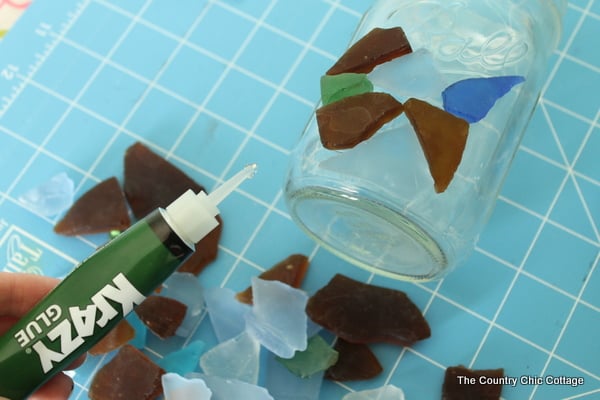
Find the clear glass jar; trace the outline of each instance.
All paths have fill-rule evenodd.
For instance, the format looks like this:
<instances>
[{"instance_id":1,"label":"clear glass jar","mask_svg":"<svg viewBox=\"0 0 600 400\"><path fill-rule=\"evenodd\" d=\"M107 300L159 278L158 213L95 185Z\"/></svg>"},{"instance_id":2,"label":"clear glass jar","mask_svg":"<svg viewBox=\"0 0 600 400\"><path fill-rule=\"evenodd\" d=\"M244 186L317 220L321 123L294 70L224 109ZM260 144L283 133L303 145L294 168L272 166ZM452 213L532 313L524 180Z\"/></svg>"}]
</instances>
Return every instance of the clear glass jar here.
<instances>
[{"instance_id":1,"label":"clear glass jar","mask_svg":"<svg viewBox=\"0 0 600 400\"><path fill-rule=\"evenodd\" d=\"M566 7L566 0L378 0L364 15L351 42L355 42L376 27L402 27L414 51L425 49L431 54L443 80L448 84L467 78L521 75L526 79L497 101L483 120L471 124L462 160L451 183L443 193L435 193L427 164L417 138L407 118L401 115L385 125L370 139L349 150L328 150L322 146L314 113L293 152L285 189L285 196L292 218L317 242L334 253L356 265L390 277L409 280L428 280L441 277L470 254L495 204L499 191L535 106L544 80L549 57L559 41L562 15ZM441 109L441 95L421 99ZM375 91L393 93L392 88L375 85ZM394 96L401 102L407 99Z\"/></svg>"}]
</instances>

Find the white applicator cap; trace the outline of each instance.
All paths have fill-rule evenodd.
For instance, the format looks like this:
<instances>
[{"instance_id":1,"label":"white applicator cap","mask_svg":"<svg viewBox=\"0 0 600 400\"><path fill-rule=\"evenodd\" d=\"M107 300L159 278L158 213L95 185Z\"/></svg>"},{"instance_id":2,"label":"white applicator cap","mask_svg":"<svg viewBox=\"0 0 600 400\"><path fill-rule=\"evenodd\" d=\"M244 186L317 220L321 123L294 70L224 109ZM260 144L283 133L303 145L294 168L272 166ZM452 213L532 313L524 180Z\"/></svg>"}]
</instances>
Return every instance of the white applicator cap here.
<instances>
[{"instance_id":1,"label":"white applicator cap","mask_svg":"<svg viewBox=\"0 0 600 400\"><path fill-rule=\"evenodd\" d=\"M187 243L192 247L203 238L219 224L215 217L219 214L217 205L232 192L245 180L254 176L257 170L257 164L249 164L242 170L218 187L208 196L204 191L196 194L191 190L185 192L168 206L163 214L168 224L183 241Z\"/></svg>"}]
</instances>

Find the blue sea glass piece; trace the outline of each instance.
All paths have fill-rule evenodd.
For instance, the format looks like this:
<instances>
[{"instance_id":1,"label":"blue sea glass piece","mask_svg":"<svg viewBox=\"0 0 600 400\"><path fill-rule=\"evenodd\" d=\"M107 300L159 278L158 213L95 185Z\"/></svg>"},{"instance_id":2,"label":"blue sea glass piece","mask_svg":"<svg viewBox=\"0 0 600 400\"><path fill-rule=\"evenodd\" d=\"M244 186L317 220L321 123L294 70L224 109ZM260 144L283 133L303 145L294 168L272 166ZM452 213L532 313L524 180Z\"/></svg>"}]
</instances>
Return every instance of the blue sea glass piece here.
<instances>
[{"instance_id":1,"label":"blue sea glass piece","mask_svg":"<svg viewBox=\"0 0 600 400\"><path fill-rule=\"evenodd\" d=\"M471 123L477 122L484 118L497 101L511 90L517 84L524 82L525 78L522 76L498 76L500 77L478 78L470 78L453 83L442 92L443 104L444 110Z\"/></svg>"},{"instance_id":2,"label":"blue sea glass piece","mask_svg":"<svg viewBox=\"0 0 600 400\"><path fill-rule=\"evenodd\" d=\"M253 276L252 280L253 300L254 304L251 313L245 314L246 324L246 329L267 349L282 358L292 358L297 350L302 351L307 348L307 316L305 312L308 296L305 292L278 281L266 281Z\"/></svg>"},{"instance_id":3,"label":"blue sea glass piece","mask_svg":"<svg viewBox=\"0 0 600 400\"><path fill-rule=\"evenodd\" d=\"M74 192L74 183L66 173L62 172L54 176L47 181L29 190L19 197L19 201L31 210L42 216L49 217L57 214L67 209L73 204Z\"/></svg>"},{"instance_id":4,"label":"blue sea glass piece","mask_svg":"<svg viewBox=\"0 0 600 400\"><path fill-rule=\"evenodd\" d=\"M184 319L175 334L180 337L185 337L189 336L202 317L202 312L204 309L204 290L196 276L190 273L184 273L176 272L166 281L161 292L161 296L172 298L186 304L188 308Z\"/></svg>"},{"instance_id":5,"label":"blue sea glass piece","mask_svg":"<svg viewBox=\"0 0 600 400\"><path fill-rule=\"evenodd\" d=\"M251 311L251 307L236 300L234 291L228 288L215 287L207 289L204 296L209 317L214 331L217 338L220 343L235 337L242 333L245 329L245 321L244 316Z\"/></svg>"},{"instance_id":6,"label":"blue sea glass piece","mask_svg":"<svg viewBox=\"0 0 600 400\"><path fill-rule=\"evenodd\" d=\"M173 373L168 373L161 376L165 400L187 400L191 399L200 400L211 400L212 393L203 380L197 378L187 379Z\"/></svg>"},{"instance_id":7,"label":"blue sea glass piece","mask_svg":"<svg viewBox=\"0 0 600 400\"><path fill-rule=\"evenodd\" d=\"M205 347L205 343L199 340L190 343L184 348L169 354L162 359L158 361L158 365L168 372L172 372L180 375L184 375L191 372L194 372L199 364L200 357Z\"/></svg>"},{"instance_id":8,"label":"blue sea glass piece","mask_svg":"<svg viewBox=\"0 0 600 400\"><path fill-rule=\"evenodd\" d=\"M234 399L253 400L274 400L273 398L265 388L245 382L234 379L227 379L215 376L210 376L196 373L186 374L186 378L198 379L202 379L206 384L212 393L211 400L230 400Z\"/></svg>"},{"instance_id":9,"label":"blue sea glass piece","mask_svg":"<svg viewBox=\"0 0 600 400\"><path fill-rule=\"evenodd\" d=\"M219 344L206 352L200 359L200 365L204 373L209 376L216 376L228 379L235 379L244 382L255 384L258 382L260 357L260 345L258 341L247 332L245 331L239 335Z\"/></svg>"}]
</instances>

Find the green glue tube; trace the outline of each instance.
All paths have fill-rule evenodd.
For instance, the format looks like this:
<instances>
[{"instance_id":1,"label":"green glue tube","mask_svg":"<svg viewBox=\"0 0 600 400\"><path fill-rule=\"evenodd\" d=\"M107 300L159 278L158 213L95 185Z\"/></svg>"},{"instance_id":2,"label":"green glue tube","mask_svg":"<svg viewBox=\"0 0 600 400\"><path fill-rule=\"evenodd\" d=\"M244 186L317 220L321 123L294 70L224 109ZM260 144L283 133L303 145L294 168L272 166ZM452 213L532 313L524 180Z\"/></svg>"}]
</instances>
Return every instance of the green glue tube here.
<instances>
[{"instance_id":1,"label":"green glue tube","mask_svg":"<svg viewBox=\"0 0 600 400\"><path fill-rule=\"evenodd\" d=\"M219 213L217 205L241 183L255 174L257 164L250 164L208 195L203 192L196 194L190 189L164 209L157 209L105 245L84 261L24 317L0 338L0 399L18 400L25 399L54 375L63 370L105 336L113 327L139 304L175 271L193 253L194 245L218 225L216 217Z\"/></svg>"}]
</instances>

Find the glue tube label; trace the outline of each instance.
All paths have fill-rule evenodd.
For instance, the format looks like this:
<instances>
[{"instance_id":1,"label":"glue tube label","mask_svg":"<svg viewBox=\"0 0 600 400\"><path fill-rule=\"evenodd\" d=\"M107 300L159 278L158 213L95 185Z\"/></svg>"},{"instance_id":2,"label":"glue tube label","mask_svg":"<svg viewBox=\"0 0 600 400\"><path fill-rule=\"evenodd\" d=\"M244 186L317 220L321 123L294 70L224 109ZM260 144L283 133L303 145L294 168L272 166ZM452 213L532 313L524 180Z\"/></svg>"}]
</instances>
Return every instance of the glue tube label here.
<instances>
[{"instance_id":1,"label":"glue tube label","mask_svg":"<svg viewBox=\"0 0 600 400\"><path fill-rule=\"evenodd\" d=\"M191 248L175 234L162 215L162 210L157 210L114 239L84 261L25 317L0 338L0 396L13 400L24 399L55 374L65 368L107 334L114 326L182 264L192 252Z\"/></svg>"}]
</instances>

